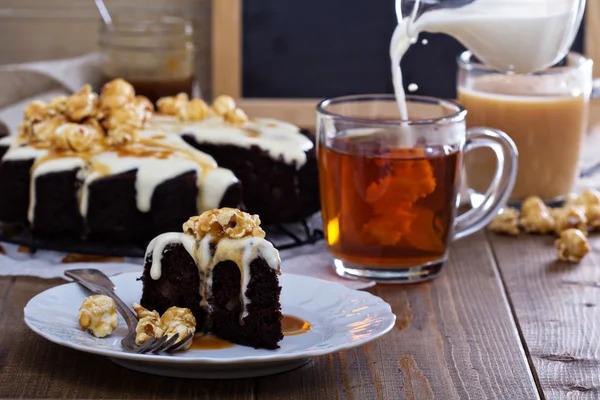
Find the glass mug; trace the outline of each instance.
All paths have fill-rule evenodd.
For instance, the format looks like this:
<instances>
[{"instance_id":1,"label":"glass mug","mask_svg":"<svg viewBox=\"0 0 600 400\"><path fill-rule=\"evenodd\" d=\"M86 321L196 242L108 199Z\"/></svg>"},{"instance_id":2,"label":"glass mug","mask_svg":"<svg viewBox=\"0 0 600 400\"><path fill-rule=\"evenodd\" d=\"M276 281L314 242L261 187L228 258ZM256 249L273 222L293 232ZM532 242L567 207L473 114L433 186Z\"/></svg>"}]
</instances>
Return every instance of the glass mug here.
<instances>
[{"instance_id":1,"label":"glass mug","mask_svg":"<svg viewBox=\"0 0 600 400\"><path fill-rule=\"evenodd\" d=\"M517 170L517 150L511 139L499 130L483 128L465 129L466 110L456 102L423 96L406 96L410 120L400 120L394 95L356 95L323 100L317 107L317 147L322 214L327 246L336 272L341 276L392 283L414 282L433 278L440 272L447 257L449 241L472 234L489 223L504 204L513 187ZM461 171L464 153L482 147L490 148L498 159L498 168L481 205L457 217Z\"/></svg>"},{"instance_id":2,"label":"glass mug","mask_svg":"<svg viewBox=\"0 0 600 400\"><path fill-rule=\"evenodd\" d=\"M588 106L593 84L592 75L592 60L576 53L570 53L560 65L532 74L508 74L496 71L482 64L467 51L458 58L458 100L468 111L467 126L485 126L499 129L507 133L516 144L519 151L519 166L516 182L508 202L518 204L530 196L538 196L548 204L559 203L572 189L579 173L580 151L587 126ZM465 159L466 179L472 204L476 204L481 192L488 186L496 167L496 161L489 150L483 149L470 153Z\"/></svg>"}]
</instances>

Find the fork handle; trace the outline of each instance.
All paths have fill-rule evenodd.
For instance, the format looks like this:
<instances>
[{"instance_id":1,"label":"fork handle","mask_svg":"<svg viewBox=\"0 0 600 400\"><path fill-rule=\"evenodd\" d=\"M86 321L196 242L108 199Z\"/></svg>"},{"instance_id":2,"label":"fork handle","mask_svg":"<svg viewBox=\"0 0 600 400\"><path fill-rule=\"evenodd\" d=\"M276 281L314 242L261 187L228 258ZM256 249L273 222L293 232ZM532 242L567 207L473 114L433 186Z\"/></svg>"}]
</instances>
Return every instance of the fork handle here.
<instances>
[{"instance_id":1,"label":"fork handle","mask_svg":"<svg viewBox=\"0 0 600 400\"><path fill-rule=\"evenodd\" d=\"M98 291L99 294L103 294L109 296L114 300L116 307L125 320L127 325L130 330L134 330L137 326L138 321L137 317L131 310L116 294L113 290L106 289L103 291Z\"/></svg>"}]
</instances>

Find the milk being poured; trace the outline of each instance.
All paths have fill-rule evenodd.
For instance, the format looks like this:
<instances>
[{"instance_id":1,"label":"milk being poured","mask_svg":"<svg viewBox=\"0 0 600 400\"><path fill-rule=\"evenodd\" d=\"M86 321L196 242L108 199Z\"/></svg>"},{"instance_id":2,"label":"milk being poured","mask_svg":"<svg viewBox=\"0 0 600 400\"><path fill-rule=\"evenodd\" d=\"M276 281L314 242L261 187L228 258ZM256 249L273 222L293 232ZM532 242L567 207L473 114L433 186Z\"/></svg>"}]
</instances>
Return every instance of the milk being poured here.
<instances>
[{"instance_id":1,"label":"milk being poured","mask_svg":"<svg viewBox=\"0 0 600 400\"><path fill-rule=\"evenodd\" d=\"M567 54L577 32L583 13L585 2L573 0L476 0L472 3L458 8L448 8L426 11L415 20L414 15L404 17L397 26L392 37L390 48L393 84L401 119L408 119L408 115L400 67L400 61L410 46L422 31L444 33L457 39L485 64L500 71L513 71L517 73L527 73L546 68L556 63ZM417 0L414 8L419 7L421 0Z\"/></svg>"}]
</instances>

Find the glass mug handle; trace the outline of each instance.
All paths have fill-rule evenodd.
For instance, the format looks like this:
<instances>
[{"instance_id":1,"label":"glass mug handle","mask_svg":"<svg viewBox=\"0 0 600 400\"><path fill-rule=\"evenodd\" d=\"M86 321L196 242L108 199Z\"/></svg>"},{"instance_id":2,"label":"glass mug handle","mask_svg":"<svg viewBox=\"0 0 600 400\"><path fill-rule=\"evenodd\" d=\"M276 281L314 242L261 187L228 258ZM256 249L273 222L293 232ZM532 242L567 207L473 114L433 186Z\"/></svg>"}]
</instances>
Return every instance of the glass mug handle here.
<instances>
[{"instance_id":1,"label":"glass mug handle","mask_svg":"<svg viewBox=\"0 0 600 400\"><path fill-rule=\"evenodd\" d=\"M512 191L517 176L518 154L517 147L510 137L500 130L478 127L468 129L463 154L478 148L489 148L494 151L497 159L497 166L494 176L481 204L477 207L471 209L456 218L455 222L453 239L459 239L467 236L481 229L490 223L507 201Z\"/></svg>"}]
</instances>

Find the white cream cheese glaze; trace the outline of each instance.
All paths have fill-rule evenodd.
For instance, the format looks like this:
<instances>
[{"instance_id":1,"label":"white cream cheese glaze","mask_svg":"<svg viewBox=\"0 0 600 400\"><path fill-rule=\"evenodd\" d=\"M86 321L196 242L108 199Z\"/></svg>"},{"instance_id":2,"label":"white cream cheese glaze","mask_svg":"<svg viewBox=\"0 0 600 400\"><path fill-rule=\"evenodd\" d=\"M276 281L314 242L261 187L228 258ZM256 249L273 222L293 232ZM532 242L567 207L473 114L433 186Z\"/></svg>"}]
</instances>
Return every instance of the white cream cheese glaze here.
<instances>
[{"instance_id":1,"label":"white cream cheese glaze","mask_svg":"<svg viewBox=\"0 0 600 400\"><path fill-rule=\"evenodd\" d=\"M209 235L205 236L202 240L196 242L192 236L182 233L165 233L157 237L151 242L146 251L146 259L151 253L152 262L150 269L150 275L152 279L157 280L162 276L162 254L167 245L173 243L181 243L196 263L200 277L200 294L202 298L200 305L204 307L208 307L208 301L212 296L213 269L219 262L231 260L239 267L241 277L240 282L240 300L242 307L240 321L248 315L247 306L250 302L246 294L247 288L250 281L250 263L257 258L262 258L271 269L279 271L281 263L279 253L271 243L264 238L254 237L249 237L238 239L223 238L217 241L214 253L211 253L210 244L214 239Z\"/></svg>"},{"instance_id":2,"label":"white cream cheese glaze","mask_svg":"<svg viewBox=\"0 0 600 400\"><path fill-rule=\"evenodd\" d=\"M4 136L0 138L0 147L5 147L9 146L14 142L15 138L16 137L12 136L8 135L10 136Z\"/></svg>"},{"instance_id":3,"label":"white cream cheese glaze","mask_svg":"<svg viewBox=\"0 0 600 400\"><path fill-rule=\"evenodd\" d=\"M69 157L67 158L61 158L50 160L39 165L33 172L31 176L31 181L34 182L37 177L51 173L66 171L70 171L82 168L86 165L83 159L75 157ZM32 184L30 186L30 200L28 208L28 218L31 223L34 218L34 212L36 201L36 190L35 192L36 185Z\"/></svg>"},{"instance_id":4,"label":"white cream cheese glaze","mask_svg":"<svg viewBox=\"0 0 600 400\"><path fill-rule=\"evenodd\" d=\"M227 189L239 181L230 170L218 168L215 160L209 155L195 149L186 143L180 136L173 134L159 135L154 131L145 131L140 133L141 142L129 148L130 155L123 155L115 151L107 151L96 154L79 155L75 152L64 156L52 154L46 149L39 149L28 145L24 146L14 143L7 151L2 160L35 160L31 172L30 202L28 210L29 223L34 223L35 197L35 179L50 173L80 169L78 176L83 182L78 194L80 213L85 219L87 215L89 202L89 187L94 181L107 176L113 176L129 171L137 171L135 183L137 208L142 212L150 212L152 198L156 188L161 184L184 173L195 172L197 176L198 197L197 201L199 213L212 208L218 208ZM158 152L166 148L173 150L166 159L150 156L136 156L135 151Z\"/></svg>"},{"instance_id":5,"label":"white cream cheese glaze","mask_svg":"<svg viewBox=\"0 0 600 400\"><path fill-rule=\"evenodd\" d=\"M146 257L151 254L152 256L152 266L150 270L150 275L153 280L157 280L160 279L162 272L162 256L165 249L169 244L181 243L189 254L194 254L196 245L195 240L191 236L180 233L173 232L171 233L164 233L154 238L149 244L146 251Z\"/></svg>"},{"instance_id":6,"label":"white cream cheese glaze","mask_svg":"<svg viewBox=\"0 0 600 400\"><path fill-rule=\"evenodd\" d=\"M154 130L189 134L200 144L205 143L217 145L229 145L246 148L256 146L265 151L271 157L276 160L280 158L287 164L295 165L298 170L306 163L306 152L313 148L313 142L302 133L298 127L292 124L274 119L264 118L253 119L241 125L228 122L221 117L212 117L201 121L183 122L175 117L159 115L153 118L150 127Z\"/></svg>"}]
</instances>

